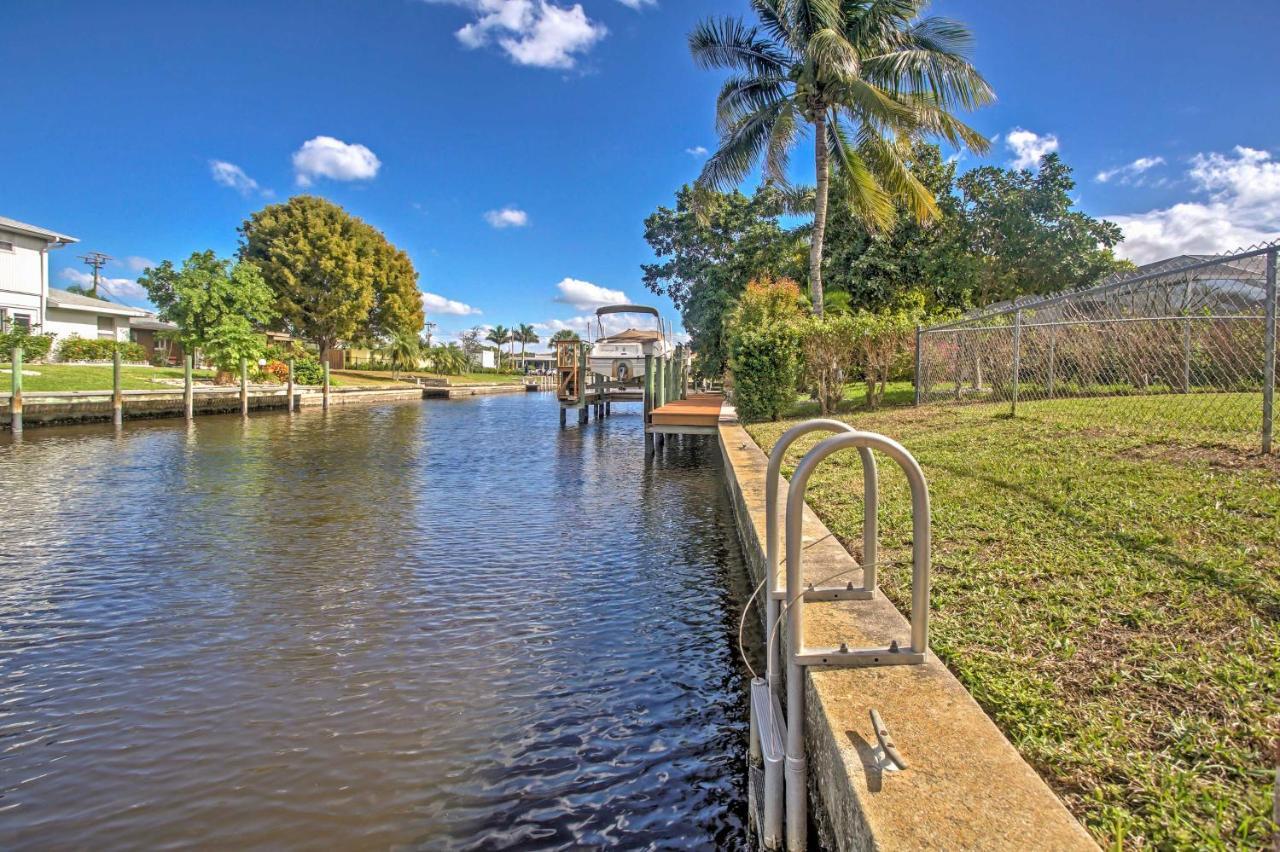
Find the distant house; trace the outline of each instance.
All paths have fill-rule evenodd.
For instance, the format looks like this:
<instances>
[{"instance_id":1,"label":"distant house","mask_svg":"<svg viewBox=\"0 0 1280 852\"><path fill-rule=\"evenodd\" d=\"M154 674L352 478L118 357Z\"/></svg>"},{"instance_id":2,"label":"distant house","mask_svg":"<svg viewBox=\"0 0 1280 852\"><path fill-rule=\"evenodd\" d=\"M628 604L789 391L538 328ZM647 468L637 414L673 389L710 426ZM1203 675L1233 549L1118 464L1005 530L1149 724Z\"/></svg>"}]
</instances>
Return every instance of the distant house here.
<instances>
[{"instance_id":1,"label":"distant house","mask_svg":"<svg viewBox=\"0 0 1280 852\"><path fill-rule=\"evenodd\" d=\"M129 339L143 347L148 361L155 363L153 356L158 350L164 354L164 363L175 364L180 362L184 353L181 345L173 333L179 331L176 324L158 319L154 314L148 313L140 318L129 318Z\"/></svg>"},{"instance_id":2,"label":"distant house","mask_svg":"<svg viewBox=\"0 0 1280 852\"><path fill-rule=\"evenodd\" d=\"M49 275L48 252L76 242L76 238L0 216L0 331L9 331L15 326L24 327L34 332L46 331L46 304L49 293Z\"/></svg>"},{"instance_id":3,"label":"distant house","mask_svg":"<svg viewBox=\"0 0 1280 852\"><path fill-rule=\"evenodd\" d=\"M130 341L130 321L136 318L140 319L148 316L148 311L51 287L47 291L45 318L41 332L54 334L58 342L74 335L86 339L112 339L123 342Z\"/></svg>"}]
</instances>

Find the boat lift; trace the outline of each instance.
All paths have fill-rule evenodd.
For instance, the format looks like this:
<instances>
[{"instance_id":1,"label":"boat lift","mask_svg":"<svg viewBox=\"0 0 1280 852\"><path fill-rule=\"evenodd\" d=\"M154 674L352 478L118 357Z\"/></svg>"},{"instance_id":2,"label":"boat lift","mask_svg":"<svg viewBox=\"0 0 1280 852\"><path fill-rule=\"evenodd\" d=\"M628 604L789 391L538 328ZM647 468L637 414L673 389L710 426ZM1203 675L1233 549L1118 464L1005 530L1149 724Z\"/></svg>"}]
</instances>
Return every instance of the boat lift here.
<instances>
[{"instance_id":1,"label":"boat lift","mask_svg":"<svg viewBox=\"0 0 1280 852\"><path fill-rule=\"evenodd\" d=\"M790 852L806 849L808 828L807 767L804 749L805 667L859 667L922 664L928 651L930 559L930 510L927 483L918 462L902 445L882 435L862 431L837 420L811 420L791 428L778 440L770 454L766 483L766 677L751 680L751 780L762 794L751 798L764 848L775 849L782 847L785 808L785 845ZM834 648L807 648L802 641L805 603L873 600L879 593L876 585L878 473L873 450L889 456L906 473L912 497L913 537L911 631L909 646L904 650L894 638L884 647L850 649L845 642ZM863 469L864 505L862 583L832 586L804 584L802 563L804 499L810 477L819 464L830 455L848 448L858 449ZM819 430L839 433L820 442L804 456L790 480L785 517L785 585L779 583L778 480L784 454L796 439ZM869 707L873 726L890 769L907 768L877 711ZM782 712L779 695L782 687L780 638L775 636L782 616L787 617L786 714Z\"/></svg>"}]
</instances>

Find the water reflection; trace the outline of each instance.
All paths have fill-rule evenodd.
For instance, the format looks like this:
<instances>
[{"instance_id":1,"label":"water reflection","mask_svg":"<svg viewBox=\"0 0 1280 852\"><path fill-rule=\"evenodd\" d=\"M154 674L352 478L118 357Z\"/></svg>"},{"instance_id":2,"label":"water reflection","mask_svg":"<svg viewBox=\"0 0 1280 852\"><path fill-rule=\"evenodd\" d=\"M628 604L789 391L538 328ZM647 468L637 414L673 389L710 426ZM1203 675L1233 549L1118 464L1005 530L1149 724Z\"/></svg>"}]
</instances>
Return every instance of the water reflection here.
<instances>
[{"instance_id":1,"label":"water reflection","mask_svg":"<svg viewBox=\"0 0 1280 852\"><path fill-rule=\"evenodd\" d=\"M673 443L653 466L645 466L638 414L622 406L605 422L559 430L555 406L542 395L276 415L233 416L95 427L30 430L20 444L0 437L0 485L11 506L0 521L0 809L7 846L418 846L434 848L733 847L743 844L744 683L731 641L745 582L713 444L707 438Z\"/></svg>"}]
</instances>

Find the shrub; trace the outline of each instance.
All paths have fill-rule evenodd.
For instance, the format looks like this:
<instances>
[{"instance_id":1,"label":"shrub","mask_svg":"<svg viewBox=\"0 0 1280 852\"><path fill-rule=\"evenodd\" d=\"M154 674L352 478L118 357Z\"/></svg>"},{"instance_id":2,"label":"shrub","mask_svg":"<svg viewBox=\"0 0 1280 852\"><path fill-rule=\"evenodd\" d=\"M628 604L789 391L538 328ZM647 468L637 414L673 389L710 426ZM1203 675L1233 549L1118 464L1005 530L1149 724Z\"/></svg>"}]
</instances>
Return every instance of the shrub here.
<instances>
[{"instance_id":1,"label":"shrub","mask_svg":"<svg viewBox=\"0 0 1280 852\"><path fill-rule=\"evenodd\" d=\"M135 342L119 342L109 339L85 339L74 335L61 341L57 349L59 357L65 361L111 361L114 353L118 348L122 361L133 362L143 362L147 360L145 350L141 345Z\"/></svg>"},{"instance_id":2,"label":"shrub","mask_svg":"<svg viewBox=\"0 0 1280 852\"><path fill-rule=\"evenodd\" d=\"M309 357L295 360L294 373L296 383L304 385L317 385L323 382L323 371L319 362L315 359Z\"/></svg>"},{"instance_id":3,"label":"shrub","mask_svg":"<svg viewBox=\"0 0 1280 852\"><path fill-rule=\"evenodd\" d=\"M262 371L277 382L287 382L289 372L289 368L286 362L279 360L269 360Z\"/></svg>"},{"instance_id":4,"label":"shrub","mask_svg":"<svg viewBox=\"0 0 1280 852\"><path fill-rule=\"evenodd\" d=\"M793 404L800 375L800 327L806 313L805 304L798 285L792 280L766 278L750 282L738 301L728 323L728 363L733 377L734 399L739 415L744 421L777 420Z\"/></svg>"},{"instance_id":5,"label":"shrub","mask_svg":"<svg viewBox=\"0 0 1280 852\"><path fill-rule=\"evenodd\" d=\"M0 335L0 359L8 360L15 346L22 345L24 362L30 363L41 360L47 357L52 346L53 340L53 334L33 335L27 328L16 327L9 332Z\"/></svg>"},{"instance_id":6,"label":"shrub","mask_svg":"<svg viewBox=\"0 0 1280 852\"><path fill-rule=\"evenodd\" d=\"M924 296L917 291L906 295L896 307L885 308L875 312L860 310L853 318L853 337L857 362L862 369L867 389L866 399L869 408L874 408L882 401L888 380L900 371L907 369L913 349L915 328L924 318Z\"/></svg>"},{"instance_id":7,"label":"shrub","mask_svg":"<svg viewBox=\"0 0 1280 852\"><path fill-rule=\"evenodd\" d=\"M822 317L811 317L803 322L800 328L805 380L816 390L822 414L827 415L836 411L843 397L844 386L855 363L855 337L857 329L856 321L849 314L828 314Z\"/></svg>"}]
</instances>

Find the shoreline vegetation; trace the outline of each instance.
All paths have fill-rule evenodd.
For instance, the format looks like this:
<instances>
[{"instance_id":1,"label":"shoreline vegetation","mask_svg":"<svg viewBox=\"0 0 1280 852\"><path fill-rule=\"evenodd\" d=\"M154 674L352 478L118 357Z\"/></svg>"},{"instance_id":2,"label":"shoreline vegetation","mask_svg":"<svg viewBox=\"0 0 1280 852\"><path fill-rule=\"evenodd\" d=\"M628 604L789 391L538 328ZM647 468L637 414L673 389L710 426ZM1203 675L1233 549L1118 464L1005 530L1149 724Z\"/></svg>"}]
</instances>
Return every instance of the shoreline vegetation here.
<instances>
[{"instance_id":1,"label":"shoreline vegetation","mask_svg":"<svg viewBox=\"0 0 1280 852\"><path fill-rule=\"evenodd\" d=\"M61 391L109 391L112 387L112 365L84 364L23 364L23 393L35 393ZM184 372L181 367L158 367L131 365L121 367L121 388L125 391L182 389ZM333 370L331 374L331 386L338 388L369 387L408 387L412 384L385 371ZM518 375L478 373L450 376L413 371L401 373L400 376L448 381L450 385L516 383L524 378ZM216 370L193 370L193 377L198 387L215 386ZM10 363L4 362L0 364L0 395L8 392L12 367ZM299 387L318 387L298 383ZM264 383L254 382L255 387Z\"/></svg>"},{"instance_id":2,"label":"shoreline vegetation","mask_svg":"<svg viewBox=\"0 0 1280 852\"><path fill-rule=\"evenodd\" d=\"M861 428L892 435L915 453L930 480L934 515L933 649L1105 848L1263 848L1270 842L1275 729L1280 702L1280 462L1181 422L1173 405L1159 427L1125 421L1125 407L1097 399L1086 416L1068 400L1028 403L1011 419L1004 404L913 408L909 383L890 383L881 409L866 410L863 387L850 385L836 416ZM852 554L861 541L861 472L852 454L833 457L813 476L807 502ZM892 466L884 466L880 521L882 557L887 564L908 555L911 535L905 481ZM817 403L802 402L780 421L746 426L766 453L789 425L816 414ZM883 592L904 612L910 607L909 573L894 567L881 571ZM788 453L783 472L788 476L816 439L803 439Z\"/></svg>"}]
</instances>

